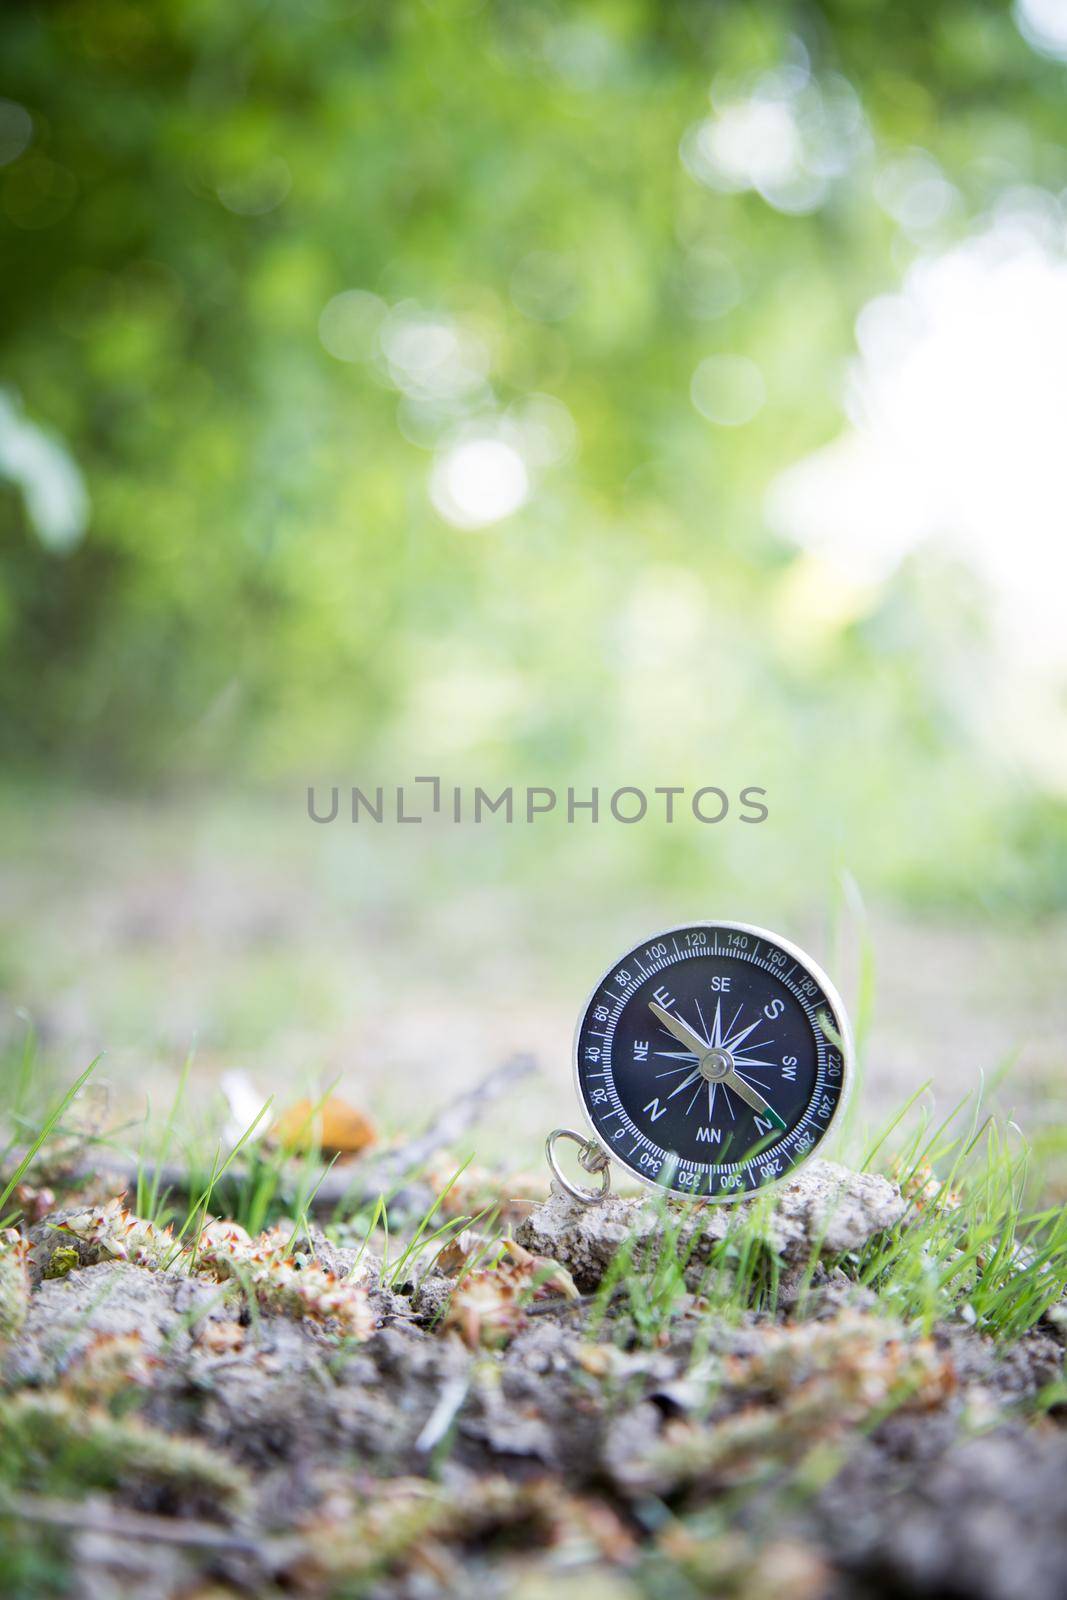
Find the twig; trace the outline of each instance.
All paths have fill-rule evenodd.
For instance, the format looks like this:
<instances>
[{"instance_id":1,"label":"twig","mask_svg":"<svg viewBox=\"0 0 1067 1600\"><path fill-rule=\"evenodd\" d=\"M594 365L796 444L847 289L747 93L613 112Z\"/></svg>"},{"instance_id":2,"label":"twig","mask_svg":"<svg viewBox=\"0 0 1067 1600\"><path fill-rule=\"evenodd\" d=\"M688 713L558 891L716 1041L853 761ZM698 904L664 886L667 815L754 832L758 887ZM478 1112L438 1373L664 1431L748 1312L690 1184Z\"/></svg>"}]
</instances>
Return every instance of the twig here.
<instances>
[{"instance_id":1,"label":"twig","mask_svg":"<svg viewBox=\"0 0 1067 1600\"><path fill-rule=\"evenodd\" d=\"M316 1196L316 1209L330 1209L343 1199L371 1199L382 1193L387 1194L408 1176L416 1172L436 1153L450 1146L484 1115L485 1110L521 1080L536 1070L536 1063L530 1055L520 1054L509 1059L496 1068L479 1083L446 1105L422 1132L403 1146L366 1159L347 1171L335 1167L320 1187Z\"/></svg>"},{"instance_id":2,"label":"twig","mask_svg":"<svg viewBox=\"0 0 1067 1600\"><path fill-rule=\"evenodd\" d=\"M228 1530L216 1524L194 1519L173 1519L114 1506L98 1496L79 1502L67 1501L53 1497L17 1493L0 1499L0 1515L7 1514L23 1520L78 1531L88 1531L118 1538L189 1547L239 1552L261 1556L265 1540Z\"/></svg>"},{"instance_id":3,"label":"twig","mask_svg":"<svg viewBox=\"0 0 1067 1600\"><path fill-rule=\"evenodd\" d=\"M598 1299L594 1293L576 1296L554 1296L533 1302L523 1308L526 1316L534 1316L552 1314L560 1314L576 1309L581 1310ZM619 1291L615 1291L611 1298L615 1298Z\"/></svg>"}]
</instances>

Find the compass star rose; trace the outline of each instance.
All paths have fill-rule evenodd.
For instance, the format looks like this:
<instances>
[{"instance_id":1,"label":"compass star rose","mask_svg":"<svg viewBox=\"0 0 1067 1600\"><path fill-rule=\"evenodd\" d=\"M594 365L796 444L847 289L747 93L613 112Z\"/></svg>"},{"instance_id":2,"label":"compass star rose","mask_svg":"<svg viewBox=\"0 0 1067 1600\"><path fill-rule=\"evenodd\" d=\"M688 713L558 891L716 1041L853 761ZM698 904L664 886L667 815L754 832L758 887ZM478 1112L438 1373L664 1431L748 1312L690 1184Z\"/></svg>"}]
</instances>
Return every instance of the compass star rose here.
<instances>
[{"instance_id":1,"label":"compass star rose","mask_svg":"<svg viewBox=\"0 0 1067 1600\"><path fill-rule=\"evenodd\" d=\"M773 1067L773 1061L758 1058L753 1052L773 1047L773 1037L751 1045L742 1053L741 1049L765 1019L759 1014L752 1023L742 1023L743 1004L738 1006L730 1022L724 1026L721 997L716 999L716 1007L710 1034L698 1001L694 1001L703 1032L699 1033L679 1016L654 1002L649 1007L668 1035L687 1047L682 1052L658 1050L656 1056L677 1059L682 1064L664 1070L658 1077L684 1074L668 1096L668 1101L691 1087L693 1092L686 1109L687 1117L693 1110L707 1085L708 1116L713 1119L718 1088L722 1085L724 1103L733 1120L736 1115L729 1090L782 1131L787 1125L747 1075L750 1070Z\"/></svg>"}]
</instances>

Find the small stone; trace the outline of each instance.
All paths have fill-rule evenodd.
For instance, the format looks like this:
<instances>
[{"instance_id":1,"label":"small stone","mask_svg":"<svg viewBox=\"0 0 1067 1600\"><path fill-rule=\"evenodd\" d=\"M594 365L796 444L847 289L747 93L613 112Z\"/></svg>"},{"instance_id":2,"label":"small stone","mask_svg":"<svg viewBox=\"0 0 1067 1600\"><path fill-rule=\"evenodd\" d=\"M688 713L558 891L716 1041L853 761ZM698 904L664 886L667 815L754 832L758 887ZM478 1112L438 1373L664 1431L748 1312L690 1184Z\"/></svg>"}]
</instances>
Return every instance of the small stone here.
<instances>
[{"instance_id":1,"label":"small stone","mask_svg":"<svg viewBox=\"0 0 1067 1600\"><path fill-rule=\"evenodd\" d=\"M531 1212L515 1229L518 1242L538 1254L554 1259L568 1268L578 1289L583 1292L595 1290L621 1247L629 1240L634 1241L635 1255L660 1234L660 1222L650 1202L611 1195L595 1204L585 1205L573 1199L560 1189L554 1188L550 1198Z\"/></svg>"},{"instance_id":2,"label":"small stone","mask_svg":"<svg viewBox=\"0 0 1067 1600\"><path fill-rule=\"evenodd\" d=\"M685 1276L691 1288L698 1287L710 1250L731 1231L743 1229L770 1202L762 1227L766 1243L787 1262L803 1262L814 1253L826 1258L861 1249L873 1236L898 1222L907 1208L898 1186L881 1176L855 1172L837 1163L814 1160L778 1191L732 1206L707 1206L685 1217L680 1204L671 1202L669 1216L678 1217L689 1263ZM661 1202L613 1195L587 1206L557 1189L520 1224L515 1234L521 1244L568 1267L580 1291L595 1291L621 1247L628 1245L635 1266L648 1259L665 1233L665 1219ZM687 1249L694 1230L699 1234L691 1250Z\"/></svg>"},{"instance_id":3,"label":"small stone","mask_svg":"<svg viewBox=\"0 0 1067 1600\"><path fill-rule=\"evenodd\" d=\"M920 1475L902 1492L886 1495L883 1477L863 1485L845 1480L827 1493L835 1542L846 1551L844 1562L860 1593L967 1596L971 1600L1011 1600L1023 1594L1030 1600L1063 1600L1067 1541L1063 1485L1067 1467L1067 1440L1055 1432L1042 1434L1009 1425L950 1445L936 1460L924 1462Z\"/></svg>"},{"instance_id":4,"label":"small stone","mask_svg":"<svg viewBox=\"0 0 1067 1600\"><path fill-rule=\"evenodd\" d=\"M429 1327L435 1326L445 1316L457 1281L450 1277L431 1273L417 1284L411 1296L411 1307L416 1317L422 1325Z\"/></svg>"},{"instance_id":5,"label":"small stone","mask_svg":"<svg viewBox=\"0 0 1067 1600\"><path fill-rule=\"evenodd\" d=\"M178 1274L151 1272L126 1262L105 1262L44 1281L30 1299L29 1310L17 1350L9 1351L6 1376L13 1381L41 1385L53 1383L98 1341L137 1336L148 1354L183 1353L188 1347L200 1313L205 1318L218 1307L218 1288Z\"/></svg>"},{"instance_id":6,"label":"small stone","mask_svg":"<svg viewBox=\"0 0 1067 1600\"><path fill-rule=\"evenodd\" d=\"M860 1250L877 1234L892 1227L903 1218L907 1205L897 1184L880 1175L854 1171L838 1163L814 1159L776 1194L772 1219L772 1234L777 1237L782 1254L788 1259L800 1259L809 1255L814 1245L823 1257Z\"/></svg>"}]
</instances>

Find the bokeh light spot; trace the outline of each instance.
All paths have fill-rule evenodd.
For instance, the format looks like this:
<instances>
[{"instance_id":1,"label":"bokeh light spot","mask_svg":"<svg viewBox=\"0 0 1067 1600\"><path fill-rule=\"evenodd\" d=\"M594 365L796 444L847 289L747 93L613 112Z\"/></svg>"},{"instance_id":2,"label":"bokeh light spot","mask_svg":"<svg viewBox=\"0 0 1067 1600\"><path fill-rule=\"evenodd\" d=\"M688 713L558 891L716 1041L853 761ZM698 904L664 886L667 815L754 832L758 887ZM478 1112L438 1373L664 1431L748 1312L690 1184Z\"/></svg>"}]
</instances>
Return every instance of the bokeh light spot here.
<instances>
[{"instance_id":1,"label":"bokeh light spot","mask_svg":"<svg viewBox=\"0 0 1067 1600\"><path fill-rule=\"evenodd\" d=\"M325 350L338 360L354 363L368 360L374 351L378 329L387 311L386 304L377 296L359 288L338 293L325 305L319 320L319 338Z\"/></svg>"},{"instance_id":2,"label":"bokeh light spot","mask_svg":"<svg viewBox=\"0 0 1067 1600\"><path fill-rule=\"evenodd\" d=\"M776 480L768 498L768 516L774 526L855 581L882 583L913 548L936 539L975 572L989 592L1012 662L1062 675L1067 663L1062 597L1067 584L1063 504L1063 442L1067 434L1067 266L1061 250L1046 243L1041 209L1032 228L1016 209L974 238L917 263L906 273L900 292L870 301L857 320L858 351L846 396L853 427L832 443L799 462Z\"/></svg>"},{"instance_id":3,"label":"bokeh light spot","mask_svg":"<svg viewBox=\"0 0 1067 1600\"><path fill-rule=\"evenodd\" d=\"M290 191L292 180L289 164L281 156L273 156L244 171L228 175L217 183L216 191L223 206L236 215L251 217L267 214L282 203Z\"/></svg>"},{"instance_id":4,"label":"bokeh light spot","mask_svg":"<svg viewBox=\"0 0 1067 1600\"><path fill-rule=\"evenodd\" d=\"M416 399L437 400L461 400L484 388L490 367L489 353L483 341L474 333L449 316L428 312L413 302L402 302L391 310L380 326L379 343L388 378L395 388Z\"/></svg>"},{"instance_id":5,"label":"bokeh light spot","mask_svg":"<svg viewBox=\"0 0 1067 1600\"><path fill-rule=\"evenodd\" d=\"M0 479L13 483L21 492L30 522L42 545L56 554L66 552L78 544L86 533L90 511L90 501L82 473L74 460L56 437L30 420L16 398L0 390Z\"/></svg>"},{"instance_id":6,"label":"bokeh light spot","mask_svg":"<svg viewBox=\"0 0 1067 1600\"><path fill-rule=\"evenodd\" d=\"M846 80L832 75L818 84L805 69L793 66L762 74L751 86L749 94L713 92L714 113L687 130L680 145L681 160L693 177L708 187L727 192L755 191L772 207L790 215L816 210L827 198L831 182L847 172L869 145L870 137L858 98Z\"/></svg>"},{"instance_id":7,"label":"bokeh light spot","mask_svg":"<svg viewBox=\"0 0 1067 1600\"><path fill-rule=\"evenodd\" d=\"M513 302L524 315L535 321L552 322L565 319L575 307L578 297L578 287L574 265L568 256L546 251L534 251L523 257L516 265L511 275L510 292Z\"/></svg>"},{"instance_id":8,"label":"bokeh light spot","mask_svg":"<svg viewBox=\"0 0 1067 1600\"><path fill-rule=\"evenodd\" d=\"M1024 39L1036 50L1055 59L1067 59L1067 4L1062 0L1015 0L1014 11L1015 22Z\"/></svg>"},{"instance_id":9,"label":"bokeh light spot","mask_svg":"<svg viewBox=\"0 0 1067 1600\"><path fill-rule=\"evenodd\" d=\"M516 512L528 498L530 485L527 467L517 448L502 438L482 437L464 439L445 448L440 454L431 474L430 493L433 505L441 516L456 527L473 530L497 523Z\"/></svg>"},{"instance_id":10,"label":"bokeh light spot","mask_svg":"<svg viewBox=\"0 0 1067 1600\"><path fill-rule=\"evenodd\" d=\"M552 396L534 393L515 402L508 408L507 420L517 433L523 459L536 469L545 469L570 459L577 451L578 440L577 429L571 413L563 403Z\"/></svg>"},{"instance_id":11,"label":"bokeh light spot","mask_svg":"<svg viewBox=\"0 0 1067 1600\"><path fill-rule=\"evenodd\" d=\"M918 150L884 165L876 175L872 187L873 195L879 206L911 236L920 237L944 222L958 206L960 197L955 187L946 180L937 162L924 151Z\"/></svg>"},{"instance_id":12,"label":"bokeh light spot","mask_svg":"<svg viewBox=\"0 0 1067 1600\"><path fill-rule=\"evenodd\" d=\"M751 421L761 409L766 400L766 386L760 369L750 358L737 355L717 355L703 359L694 372L691 385L691 399L697 410L709 421L719 426L736 427Z\"/></svg>"},{"instance_id":13,"label":"bokeh light spot","mask_svg":"<svg viewBox=\"0 0 1067 1600\"><path fill-rule=\"evenodd\" d=\"M0 166L9 165L28 147L33 134L33 122L28 110L15 102L0 98Z\"/></svg>"}]
</instances>

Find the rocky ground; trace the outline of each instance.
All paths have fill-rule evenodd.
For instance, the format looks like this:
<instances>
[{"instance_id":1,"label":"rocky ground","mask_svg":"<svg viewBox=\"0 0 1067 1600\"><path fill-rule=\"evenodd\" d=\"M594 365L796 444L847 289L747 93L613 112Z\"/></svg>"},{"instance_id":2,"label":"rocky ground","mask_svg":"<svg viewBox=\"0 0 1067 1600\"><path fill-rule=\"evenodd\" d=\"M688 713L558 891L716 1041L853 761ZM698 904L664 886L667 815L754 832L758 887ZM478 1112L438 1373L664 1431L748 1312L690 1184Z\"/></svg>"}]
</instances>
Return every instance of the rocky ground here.
<instances>
[{"instance_id":1,"label":"rocky ground","mask_svg":"<svg viewBox=\"0 0 1067 1600\"><path fill-rule=\"evenodd\" d=\"M500 1179L501 1236L491 1241L461 1230L382 1265L383 1237L280 1223L255 1239L225 1221L180 1239L131 1215L117 1198L36 1196L34 1225L9 1235L0 1256L0 1480L6 1556L0 1586L8 1594L68 1593L79 1599L248 1595L431 1597L441 1595L630 1597L927 1595L1058 1600L1067 1570L1067 1438L1048 1392L1064 1373L1064 1323L1056 1306L1019 1339L1001 1346L962 1320L896 1319L855 1268L874 1240L909 1223L909 1204L891 1180L815 1161L767 1202L683 1212L649 1199L616 1198L586 1209L559 1193L520 1202ZM467 1201L451 1190L440 1214Z\"/></svg>"}]
</instances>

